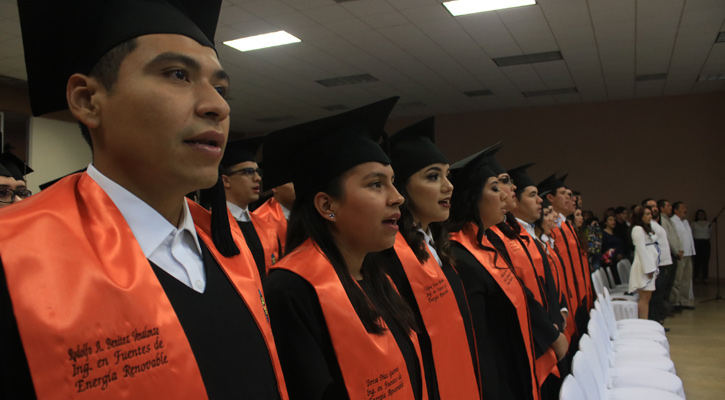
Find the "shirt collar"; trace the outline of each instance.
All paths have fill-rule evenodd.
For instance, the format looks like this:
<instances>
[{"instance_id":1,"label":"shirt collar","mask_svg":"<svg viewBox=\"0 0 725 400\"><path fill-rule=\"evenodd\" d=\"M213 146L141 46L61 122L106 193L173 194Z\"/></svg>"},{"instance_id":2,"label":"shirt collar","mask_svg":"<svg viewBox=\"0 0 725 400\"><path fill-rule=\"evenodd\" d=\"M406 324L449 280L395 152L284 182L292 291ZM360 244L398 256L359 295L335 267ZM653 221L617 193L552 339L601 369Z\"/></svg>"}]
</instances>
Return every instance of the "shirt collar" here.
<instances>
[{"instance_id":1,"label":"shirt collar","mask_svg":"<svg viewBox=\"0 0 725 400\"><path fill-rule=\"evenodd\" d=\"M230 211L234 218L238 221L245 222L249 222L251 221L248 210L248 207L242 208L228 201L227 200L227 205Z\"/></svg>"},{"instance_id":2,"label":"shirt collar","mask_svg":"<svg viewBox=\"0 0 725 400\"><path fill-rule=\"evenodd\" d=\"M561 227L564 222L566 221L566 217L561 213L559 213L556 220L556 223L558 227Z\"/></svg>"},{"instance_id":3,"label":"shirt collar","mask_svg":"<svg viewBox=\"0 0 725 400\"><path fill-rule=\"evenodd\" d=\"M172 232L185 230L191 233L200 255L201 250L192 217L186 201L182 199L183 207L182 214L178 229L149 205L123 187L104 175L90 163L86 172L104 191L108 195L124 217L140 247L147 258L157 249Z\"/></svg>"},{"instance_id":4,"label":"shirt collar","mask_svg":"<svg viewBox=\"0 0 725 400\"><path fill-rule=\"evenodd\" d=\"M530 236L535 237L535 231L534 227L535 227L534 223L530 223L523 220L519 218L515 218L519 223L526 231Z\"/></svg>"},{"instance_id":5,"label":"shirt collar","mask_svg":"<svg viewBox=\"0 0 725 400\"><path fill-rule=\"evenodd\" d=\"M421 229L423 228L418 227L417 230L424 235L424 239L426 243L431 244L429 245L434 246L434 242L431 231L430 232L430 227L425 231Z\"/></svg>"},{"instance_id":6,"label":"shirt collar","mask_svg":"<svg viewBox=\"0 0 725 400\"><path fill-rule=\"evenodd\" d=\"M287 208L280 203L280 207L286 220L289 220L290 215L291 211L291 210Z\"/></svg>"}]
</instances>

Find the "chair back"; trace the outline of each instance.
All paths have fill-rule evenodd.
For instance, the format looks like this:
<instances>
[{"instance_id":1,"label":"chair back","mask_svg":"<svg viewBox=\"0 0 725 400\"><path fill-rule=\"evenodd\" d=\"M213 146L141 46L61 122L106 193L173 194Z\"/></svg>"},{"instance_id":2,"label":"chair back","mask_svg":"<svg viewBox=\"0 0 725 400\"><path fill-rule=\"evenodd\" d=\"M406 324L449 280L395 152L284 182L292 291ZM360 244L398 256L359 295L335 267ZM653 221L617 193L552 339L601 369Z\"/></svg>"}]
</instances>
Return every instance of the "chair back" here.
<instances>
[{"instance_id":1,"label":"chair back","mask_svg":"<svg viewBox=\"0 0 725 400\"><path fill-rule=\"evenodd\" d=\"M626 258L621 260L617 263L617 267L620 279L624 285L629 283L629 278L631 266L631 262L627 259Z\"/></svg>"},{"instance_id":2,"label":"chair back","mask_svg":"<svg viewBox=\"0 0 725 400\"><path fill-rule=\"evenodd\" d=\"M611 289L615 287L616 285L616 283L614 279L613 274L611 270L611 267L608 266L604 268L608 279L608 287Z\"/></svg>"},{"instance_id":3,"label":"chair back","mask_svg":"<svg viewBox=\"0 0 725 400\"><path fill-rule=\"evenodd\" d=\"M584 392L574 376L569 374L563 380L559 395L559 400L593 400L586 396Z\"/></svg>"},{"instance_id":4,"label":"chair back","mask_svg":"<svg viewBox=\"0 0 725 400\"><path fill-rule=\"evenodd\" d=\"M572 362L572 373L579 384L580 387L585 394L587 400L606 400L608 397L602 397L603 384L599 383L594 371L590 364L589 355L579 351L575 353Z\"/></svg>"}]
</instances>

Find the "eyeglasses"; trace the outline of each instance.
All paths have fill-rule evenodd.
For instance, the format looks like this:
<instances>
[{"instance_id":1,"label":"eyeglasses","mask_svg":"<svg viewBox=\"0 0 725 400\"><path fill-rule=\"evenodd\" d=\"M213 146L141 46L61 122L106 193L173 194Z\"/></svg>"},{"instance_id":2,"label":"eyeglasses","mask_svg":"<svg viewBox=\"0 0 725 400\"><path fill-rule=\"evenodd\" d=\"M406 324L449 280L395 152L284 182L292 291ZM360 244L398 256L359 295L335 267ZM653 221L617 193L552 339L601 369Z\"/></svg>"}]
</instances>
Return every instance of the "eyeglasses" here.
<instances>
[{"instance_id":1,"label":"eyeglasses","mask_svg":"<svg viewBox=\"0 0 725 400\"><path fill-rule=\"evenodd\" d=\"M498 179L499 183L511 186L515 185L513 179L509 176L505 175Z\"/></svg>"},{"instance_id":2,"label":"eyeglasses","mask_svg":"<svg viewBox=\"0 0 725 400\"><path fill-rule=\"evenodd\" d=\"M6 188L4 189L0 189L0 202L5 203L14 203L16 198L24 199L31 196L32 194L31 190L23 189L14 190L12 189Z\"/></svg>"},{"instance_id":3,"label":"eyeglasses","mask_svg":"<svg viewBox=\"0 0 725 400\"><path fill-rule=\"evenodd\" d=\"M243 168L233 171L231 171L225 175L231 175L235 174L240 173L248 177L253 177L255 173L259 175L261 178L263 175L263 170L260 168L245 167L247 168Z\"/></svg>"}]
</instances>

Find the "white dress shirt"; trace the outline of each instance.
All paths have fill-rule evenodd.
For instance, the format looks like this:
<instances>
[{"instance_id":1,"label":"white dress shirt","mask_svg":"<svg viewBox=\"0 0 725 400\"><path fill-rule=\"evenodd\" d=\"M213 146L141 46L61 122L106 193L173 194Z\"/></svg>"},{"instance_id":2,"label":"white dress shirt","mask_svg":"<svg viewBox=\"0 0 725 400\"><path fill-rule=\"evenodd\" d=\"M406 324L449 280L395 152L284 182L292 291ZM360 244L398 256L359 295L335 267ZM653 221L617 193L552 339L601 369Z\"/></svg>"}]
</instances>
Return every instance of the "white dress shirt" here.
<instances>
[{"instance_id":1,"label":"white dress shirt","mask_svg":"<svg viewBox=\"0 0 725 400\"><path fill-rule=\"evenodd\" d=\"M694 241L690 225L686 220L684 221L677 216L674 213L670 219L675 227L681 242L683 250L683 256L691 256L695 255Z\"/></svg>"},{"instance_id":2,"label":"white dress shirt","mask_svg":"<svg viewBox=\"0 0 725 400\"><path fill-rule=\"evenodd\" d=\"M521 219L517 218L516 219L519 223L526 231L531 237L536 238L535 230L535 226L533 223L529 223Z\"/></svg>"},{"instance_id":3,"label":"white dress shirt","mask_svg":"<svg viewBox=\"0 0 725 400\"><path fill-rule=\"evenodd\" d=\"M650 223L651 226L658 239L658 245L661 253L658 266L663 266L670 265L673 263L666 231L662 226L653 219L652 219Z\"/></svg>"},{"instance_id":4,"label":"white dress shirt","mask_svg":"<svg viewBox=\"0 0 725 400\"><path fill-rule=\"evenodd\" d=\"M432 234L430 230L430 228L428 228L427 232L422 230L421 228L418 228L418 231L423 234L424 238L424 240L430 252L433 256L439 265L440 266L442 267L442 261L439 257L434 247L434 241L432 238Z\"/></svg>"},{"instance_id":5,"label":"white dress shirt","mask_svg":"<svg viewBox=\"0 0 725 400\"><path fill-rule=\"evenodd\" d=\"M140 246L145 257L167 273L199 293L205 292L206 278L201 250L193 221L186 201L182 197L183 207L182 215L178 227L174 226L159 213L146 203L133 194L104 175L91 164L87 168L88 174L104 191L111 199L123 216Z\"/></svg>"},{"instance_id":6,"label":"white dress shirt","mask_svg":"<svg viewBox=\"0 0 725 400\"><path fill-rule=\"evenodd\" d=\"M248 207L242 208L228 201L227 200L227 205L231 213L236 220L242 222L249 222L251 221L248 209Z\"/></svg>"},{"instance_id":7,"label":"white dress shirt","mask_svg":"<svg viewBox=\"0 0 725 400\"><path fill-rule=\"evenodd\" d=\"M287 208L280 203L280 207L286 220L289 220L290 216L291 210Z\"/></svg>"},{"instance_id":8,"label":"white dress shirt","mask_svg":"<svg viewBox=\"0 0 725 400\"><path fill-rule=\"evenodd\" d=\"M559 213L556 220L556 224L560 229L565 222L566 220L566 218L563 214Z\"/></svg>"}]
</instances>

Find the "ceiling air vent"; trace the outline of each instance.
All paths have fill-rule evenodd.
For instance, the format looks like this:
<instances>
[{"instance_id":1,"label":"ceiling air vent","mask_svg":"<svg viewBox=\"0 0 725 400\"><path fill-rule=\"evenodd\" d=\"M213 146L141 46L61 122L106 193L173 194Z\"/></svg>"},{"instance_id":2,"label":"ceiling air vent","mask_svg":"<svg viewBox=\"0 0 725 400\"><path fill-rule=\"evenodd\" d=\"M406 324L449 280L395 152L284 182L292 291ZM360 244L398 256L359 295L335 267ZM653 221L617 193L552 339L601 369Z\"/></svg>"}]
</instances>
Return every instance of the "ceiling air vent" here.
<instances>
[{"instance_id":1,"label":"ceiling air vent","mask_svg":"<svg viewBox=\"0 0 725 400\"><path fill-rule=\"evenodd\" d=\"M551 52L547 52L504 57L493 58L493 60L499 67L544 62L562 60L563 58L560 51L555 51Z\"/></svg>"},{"instance_id":2,"label":"ceiling air vent","mask_svg":"<svg viewBox=\"0 0 725 400\"><path fill-rule=\"evenodd\" d=\"M333 87L347 85L353 85L362 83L373 82L377 82L378 79L368 74L362 74L358 75L354 75L320 80L315 81L324 86L329 87Z\"/></svg>"},{"instance_id":3,"label":"ceiling air vent","mask_svg":"<svg viewBox=\"0 0 725 400\"><path fill-rule=\"evenodd\" d=\"M530 97L550 95L559 95L564 94L579 93L576 87L572 88L553 89L534 91L521 92L526 97Z\"/></svg>"},{"instance_id":4,"label":"ceiling air vent","mask_svg":"<svg viewBox=\"0 0 725 400\"><path fill-rule=\"evenodd\" d=\"M644 81L661 80L665 80L667 77L667 73L657 73L655 74L651 74L639 75L635 77L635 81L639 82Z\"/></svg>"},{"instance_id":5,"label":"ceiling air vent","mask_svg":"<svg viewBox=\"0 0 725 400\"><path fill-rule=\"evenodd\" d=\"M700 81L708 81L721 80L725 80L725 73L721 74L701 75L700 75L697 80Z\"/></svg>"},{"instance_id":6,"label":"ceiling air vent","mask_svg":"<svg viewBox=\"0 0 725 400\"><path fill-rule=\"evenodd\" d=\"M717 37L715 43L721 43L725 42L725 32L719 32Z\"/></svg>"}]
</instances>

